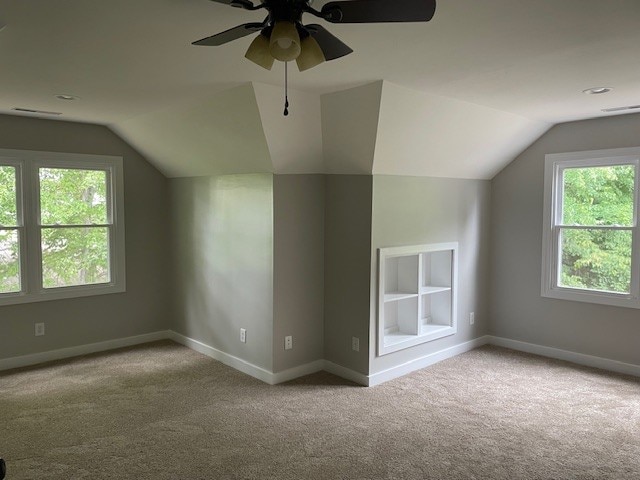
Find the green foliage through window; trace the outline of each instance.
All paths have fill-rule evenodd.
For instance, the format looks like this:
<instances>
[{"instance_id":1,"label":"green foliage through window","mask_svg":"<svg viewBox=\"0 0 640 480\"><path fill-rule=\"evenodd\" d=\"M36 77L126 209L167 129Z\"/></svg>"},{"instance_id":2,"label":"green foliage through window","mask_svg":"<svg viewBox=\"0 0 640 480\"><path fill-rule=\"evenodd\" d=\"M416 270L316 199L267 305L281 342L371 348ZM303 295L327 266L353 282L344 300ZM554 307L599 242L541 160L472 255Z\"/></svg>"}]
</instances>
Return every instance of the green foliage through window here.
<instances>
[{"instance_id":1,"label":"green foliage through window","mask_svg":"<svg viewBox=\"0 0 640 480\"><path fill-rule=\"evenodd\" d=\"M75 227L71 228L42 228L42 252L43 286L47 288L104 283L109 282L109 260L108 229L104 227Z\"/></svg>"},{"instance_id":2,"label":"green foliage through window","mask_svg":"<svg viewBox=\"0 0 640 480\"><path fill-rule=\"evenodd\" d=\"M21 287L20 273L19 250L18 234L17 230L10 230L0 229L0 293L4 293L19 292Z\"/></svg>"},{"instance_id":3,"label":"green foliage through window","mask_svg":"<svg viewBox=\"0 0 640 480\"><path fill-rule=\"evenodd\" d=\"M18 222L17 209L16 182L16 168L11 166L0 166L0 293L8 293L20 291L21 286L20 273L19 250L19 235L17 229L8 227L16 227Z\"/></svg>"},{"instance_id":4,"label":"green foliage through window","mask_svg":"<svg viewBox=\"0 0 640 480\"><path fill-rule=\"evenodd\" d=\"M47 288L104 283L110 282L109 265L109 227L100 227L108 222L107 195L107 172L99 170L64 169L60 168L43 168L39 169L41 219L43 288ZM60 225L65 227L54 227Z\"/></svg>"},{"instance_id":5,"label":"green foliage through window","mask_svg":"<svg viewBox=\"0 0 640 480\"><path fill-rule=\"evenodd\" d=\"M7 166L0 166L0 227L17 226L16 183L16 171L15 167Z\"/></svg>"},{"instance_id":6,"label":"green foliage through window","mask_svg":"<svg viewBox=\"0 0 640 480\"><path fill-rule=\"evenodd\" d=\"M559 246L561 254L561 260L559 284L566 287L621 293L629 293L631 286L632 232L634 224L634 201L635 167L631 165L581 168L568 168L563 171L562 186L562 225L567 226L579 226L588 228L561 228Z\"/></svg>"},{"instance_id":7,"label":"green foliage through window","mask_svg":"<svg viewBox=\"0 0 640 480\"><path fill-rule=\"evenodd\" d=\"M633 165L615 166L565 169L563 173L563 198L562 221L563 225L576 225L589 226L612 225L633 226L635 169Z\"/></svg>"},{"instance_id":8,"label":"green foliage through window","mask_svg":"<svg viewBox=\"0 0 640 480\"><path fill-rule=\"evenodd\" d=\"M124 224L123 187L123 159L111 156L12 150L0 149L0 306L40 301L125 292Z\"/></svg>"},{"instance_id":9,"label":"green foliage through window","mask_svg":"<svg viewBox=\"0 0 640 480\"><path fill-rule=\"evenodd\" d=\"M106 191L106 172L102 170L91 170L48 168L39 168L40 191L41 225L76 225L107 224Z\"/></svg>"}]
</instances>

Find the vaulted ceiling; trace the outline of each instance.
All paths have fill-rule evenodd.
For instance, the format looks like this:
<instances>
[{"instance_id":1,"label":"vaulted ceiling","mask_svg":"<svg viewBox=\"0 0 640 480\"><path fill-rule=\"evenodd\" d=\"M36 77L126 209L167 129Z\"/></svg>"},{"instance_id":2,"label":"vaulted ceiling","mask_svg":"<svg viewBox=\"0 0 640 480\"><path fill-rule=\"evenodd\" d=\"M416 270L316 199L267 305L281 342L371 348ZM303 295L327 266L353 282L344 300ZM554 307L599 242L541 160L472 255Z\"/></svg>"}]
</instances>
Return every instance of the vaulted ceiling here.
<instances>
[{"instance_id":1,"label":"vaulted ceiling","mask_svg":"<svg viewBox=\"0 0 640 480\"><path fill-rule=\"evenodd\" d=\"M193 47L190 42L244 22L262 20L263 13L239 10L207 0L0 0L0 19L8 26L0 32L0 112L15 114L14 107L61 112L60 119L106 124L128 139L170 176L202 175L220 172L269 171L292 173L328 171L349 173L366 169L378 173L488 178L554 123L605 115L600 109L640 104L640 63L638 59L640 4L638 0L439 0L434 20L424 24L326 25L329 30L353 48L355 53L302 73L291 70L292 116L281 117L283 74L280 63L269 73L242 58L251 36L221 47ZM581 90L599 85L615 88L607 95L584 95ZM337 126L350 115L364 124L344 130ZM56 93L79 96L75 101L57 100ZM325 1L315 1L312 6L319 9ZM354 103L351 113L342 106Z\"/></svg>"}]
</instances>

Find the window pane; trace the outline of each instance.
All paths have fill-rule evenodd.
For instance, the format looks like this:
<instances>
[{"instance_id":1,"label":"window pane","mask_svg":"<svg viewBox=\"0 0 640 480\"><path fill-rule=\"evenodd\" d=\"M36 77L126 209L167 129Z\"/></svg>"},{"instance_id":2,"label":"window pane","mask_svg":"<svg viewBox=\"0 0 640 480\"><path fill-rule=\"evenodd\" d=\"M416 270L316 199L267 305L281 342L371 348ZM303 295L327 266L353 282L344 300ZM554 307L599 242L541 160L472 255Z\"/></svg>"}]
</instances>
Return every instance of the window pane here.
<instances>
[{"instance_id":1,"label":"window pane","mask_svg":"<svg viewBox=\"0 0 640 480\"><path fill-rule=\"evenodd\" d=\"M105 283L110 282L109 259L109 227L72 227L70 228L42 228L42 258L43 284L45 288Z\"/></svg>"},{"instance_id":2,"label":"window pane","mask_svg":"<svg viewBox=\"0 0 640 480\"><path fill-rule=\"evenodd\" d=\"M560 242L560 249L561 263L559 275L559 285L565 287L622 293L629 293L631 281L632 232L625 230L591 229L561 229Z\"/></svg>"},{"instance_id":3,"label":"window pane","mask_svg":"<svg viewBox=\"0 0 640 480\"><path fill-rule=\"evenodd\" d=\"M563 185L562 224L567 225L593 226L608 225L633 226L635 167L632 165L612 166L583 168L568 168L563 171Z\"/></svg>"},{"instance_id":4,"label":"window pane","mask_svg":"<svg viewBox=\"0 0 640 480\"><path fill-rule=\"evenodd\" d=\"M9 166L0 166L0 225L9 226L17 226L17 212L16 179L16 171L15 167Z\"/></svg>"},{"instance_id":5,"label":"window pane","mask_svg":"<svg viewBox=\"0 0 640 480\"><path fill-rule=\"evenodd\" d=\"M19 292L21 288L20 272L18 232L15 230L0 230L0 293L6 293Z\"/></svg>"},{"instance_id":6,"label":"window pane","mask_svg":"<svg viewBox=\"0 0 640 480\"><path fill-rule=\"evenodd\" d=\"M70 225L107 224L107 171L52 168L39 168L40 190L41 223L46 226L55 224Z\"/></svg>"}]
</instances>

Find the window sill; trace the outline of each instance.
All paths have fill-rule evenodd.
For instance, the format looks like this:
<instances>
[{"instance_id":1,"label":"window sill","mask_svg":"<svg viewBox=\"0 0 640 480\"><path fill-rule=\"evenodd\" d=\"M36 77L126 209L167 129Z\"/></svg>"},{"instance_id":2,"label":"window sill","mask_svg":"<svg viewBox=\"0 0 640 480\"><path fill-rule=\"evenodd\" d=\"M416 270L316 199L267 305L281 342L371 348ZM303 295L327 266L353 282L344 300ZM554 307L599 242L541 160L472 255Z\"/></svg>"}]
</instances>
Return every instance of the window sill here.
<instances>
[{"instance_id":1,"label":"window sill","mask_svg":"<svg viewBox=\"0 0 640 480\"><path fill-rule=\"evenodd\" d=\"M630 295L578 290L580 289L560 288L556 287L551 289L546 289L542 291L542 297L563 300L597 304L620 307L627 308L633 308L640 309L640 301L637 296Z\"/></svg>"},{"instance_id":2,"label":"window sill","mask_svg":"<svg viewBox=\"0 0 640 480\"><path fill-rule=\"evenodd\" d=\"M26 294L22 293L10 294L0 294L0 306L22 304L38 302L59 300L111 294L122 293L126 291L125 285L104 284L96 285L76 287L66 287L46 290L39 293L32 293Z\"/></svg>"}]
</instances>

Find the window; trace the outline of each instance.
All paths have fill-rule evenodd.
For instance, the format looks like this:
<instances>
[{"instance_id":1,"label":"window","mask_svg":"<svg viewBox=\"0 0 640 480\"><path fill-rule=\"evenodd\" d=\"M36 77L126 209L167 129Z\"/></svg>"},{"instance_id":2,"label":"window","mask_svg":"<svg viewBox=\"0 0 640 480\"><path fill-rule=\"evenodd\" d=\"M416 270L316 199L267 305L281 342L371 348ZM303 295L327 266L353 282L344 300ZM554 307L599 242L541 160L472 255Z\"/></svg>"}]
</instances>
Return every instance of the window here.
<instances>
[{"instance_id":1,"label":"window","mask_svg":"<svg viewBox=\"0 0 640 480\"><path fill-rule=\"evenodd\" d=\"M18 204L19 197L18 192L18 165L0 165L0 293L11 293L20 292L22 283L21 278L20 252L21 248L20 240L23 236L22 229L19 223L21 216Z\"/></svg>"},{"instance_id":2,"label":"window","mask_svg":"<svg viewBox=\"0 0 640 480\"><path fill-rule=\"evenodd\" d=\"M640 308L640 240L637 221L640 160L640 148L547 155L545 169L545 201L543 235L542 295L547 297L629 307Z\"/></svg>"},{"instance_id":3,"label":"window","mask_svg":"<svg viewBox=\"0 0 640 480\"><path fill-rule=\"evenodd\" d=\"M0 150L0 305L121 292L125 291L122 158L117 157L20 151Z\"/></svg>"}]
</instances>

